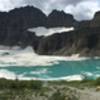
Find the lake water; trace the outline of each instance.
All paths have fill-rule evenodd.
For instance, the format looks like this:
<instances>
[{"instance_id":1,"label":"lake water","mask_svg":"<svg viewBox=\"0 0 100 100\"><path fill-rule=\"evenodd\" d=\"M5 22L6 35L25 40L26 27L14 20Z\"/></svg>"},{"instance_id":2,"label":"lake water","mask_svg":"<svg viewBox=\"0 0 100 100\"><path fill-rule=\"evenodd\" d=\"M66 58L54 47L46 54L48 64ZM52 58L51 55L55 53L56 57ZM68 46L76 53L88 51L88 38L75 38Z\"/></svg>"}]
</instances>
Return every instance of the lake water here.
<instances>
[{"instance_id":1,"label":"lake water","mask_svg":"<svg viewBox=\"0 0 100 100\"><path fill-rule=\"evenodd\" d=\"M83 58L78 57L78 55L74 55L71 57L66 57L48 56L41 56L34 53L32 48L30 47L28 47L25 49L24 50L18 47L8 48L10 47L5 47L1 46L0 49L0 78L12 79L16 79L17 78L21 80L28 80L32 79L41 80L69 80L67 81L74 80L81 80L85 78L91 79L95 79L99 77L100 77L100 59L88 59L83 57Z\"/></svg>"},{"instance_id":2,"label":"lake water","mask_svg":"<svg viewBox=\"0 0 100 100\"><path fill-rule=\"evenodd\" d=\"M24 66L17 66L19 67L15 66L7 67L8 66L4 67L0 67L0 73L2 76L3 77L10 79L14 79L15 77L21 79L32 79L49 80L82 80L84 75L87 78L91 79L95 79L99 77L100 75L100 61L99 59L95 60L96 59L89 59L91 60L77 61L61 61L57 64L53 64L52 66L35 66L31 67L27 66L28 67Z\"/></svg>"}]
</instances>

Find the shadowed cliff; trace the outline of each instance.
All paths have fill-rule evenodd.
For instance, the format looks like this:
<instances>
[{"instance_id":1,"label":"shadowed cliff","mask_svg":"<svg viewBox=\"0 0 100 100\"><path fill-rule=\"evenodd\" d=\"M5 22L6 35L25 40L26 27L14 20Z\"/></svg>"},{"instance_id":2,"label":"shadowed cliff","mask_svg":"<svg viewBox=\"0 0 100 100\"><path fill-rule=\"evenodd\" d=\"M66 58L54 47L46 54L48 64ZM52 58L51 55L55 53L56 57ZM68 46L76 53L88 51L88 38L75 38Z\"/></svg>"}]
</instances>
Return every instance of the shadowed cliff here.
<instances>
[{"instance_id":1,"label":"shadowed cliff","mask_svg":"<svg viewBox=\"0 0 100 100\"><path fill-rule=\"evenodd\" d=\"M23 47L23 48L29 46L29 45L33 47L38 54L53 55L70 55L75 53L79 53L83 56L100 56L100 16L100 12L97 12L92 20L87 21L83 21L79 22L75 20L73 16L62 11L59 11L55 10L50 14L47 16L40 10L34 7L31 7L27 6L29 7L18 8L13 10L9 12L0 12L0 44L3 45L13 46L17 45ZM45 28L60 27L74 27L75 29L74 31L68 32L64 32L60 34L56 34L56 33L50 36L46 37L41 36L41 37L36 36L36 34L31 32L29 32L26 30L30 28L41 27L39 26L47 27Z\"/></svg>"}]
</instances>

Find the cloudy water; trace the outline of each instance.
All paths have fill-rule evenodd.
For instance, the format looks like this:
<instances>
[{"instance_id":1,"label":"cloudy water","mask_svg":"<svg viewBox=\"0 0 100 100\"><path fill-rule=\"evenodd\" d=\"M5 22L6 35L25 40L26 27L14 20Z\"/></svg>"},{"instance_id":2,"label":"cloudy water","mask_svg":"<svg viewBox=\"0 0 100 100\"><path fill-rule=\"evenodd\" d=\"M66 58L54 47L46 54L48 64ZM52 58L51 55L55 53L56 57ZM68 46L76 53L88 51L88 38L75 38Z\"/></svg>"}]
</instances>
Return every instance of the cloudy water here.
<instances>
[{"instance_id":1,"label":"cloudy water","mask_svg":"<svg viewBox=\"0 0 100 100\"><path fill-rule=\"evenodd\" d=\"M98 59L91 59L82 57L80 58L78 54L73 55L69 57L50 56L41 56L34 53L31 47L28 47L25 49L24 50L19 47L15 47L11 48L2 46L0 46L0 78L12 79L16 79L17 78L21 80L31 80L29 79L38 80L69 80L67 81L76 80L81 80L85 78L83 77L90 79L95 79L99 77L100 75L100 60Z\"/></svg>"}]
</instances>

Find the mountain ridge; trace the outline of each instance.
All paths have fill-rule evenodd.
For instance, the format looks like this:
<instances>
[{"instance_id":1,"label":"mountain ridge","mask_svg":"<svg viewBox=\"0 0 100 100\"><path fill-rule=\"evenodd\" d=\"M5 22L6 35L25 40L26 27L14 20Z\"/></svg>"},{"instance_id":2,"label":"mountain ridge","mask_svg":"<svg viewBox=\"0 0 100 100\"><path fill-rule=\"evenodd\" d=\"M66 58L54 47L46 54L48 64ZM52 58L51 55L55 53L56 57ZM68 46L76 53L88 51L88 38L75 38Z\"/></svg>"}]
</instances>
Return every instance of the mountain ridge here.
<instances>
[{"instance_id":1,"label":"mountain ridge","mask_svg":"<svg viewBox=\"0 0 100 100\"><path fill-rule=\"evenodd\" d=\"M79 53L84 56L100 56L100 46L99 48L100 42L100 29L99 31L100 25L100 12L97 12L92 20L83 21L79 22L75 20L73 16L70 14L66 14L65 12L61 11L55 10L50 14L47 16L40 10L38 8L32 7L27 6L27 7L18 8L13 10L9 12L0 12L0 44L3 45L13 46L17 45L23 47L27 47L28 45L32 46L35 50L35 52L39 54L54 55L69 55L75 53ZM28 28L39 27L41 27L40 26L48 28L61 27L72 27L72 25L75 29L74 31L68 32L63 32L60 35L56 34L46 37L40 36L42 37L38 37L34 34L36 33L28 32L27 30Z\"/></svg>"}]
</instances>

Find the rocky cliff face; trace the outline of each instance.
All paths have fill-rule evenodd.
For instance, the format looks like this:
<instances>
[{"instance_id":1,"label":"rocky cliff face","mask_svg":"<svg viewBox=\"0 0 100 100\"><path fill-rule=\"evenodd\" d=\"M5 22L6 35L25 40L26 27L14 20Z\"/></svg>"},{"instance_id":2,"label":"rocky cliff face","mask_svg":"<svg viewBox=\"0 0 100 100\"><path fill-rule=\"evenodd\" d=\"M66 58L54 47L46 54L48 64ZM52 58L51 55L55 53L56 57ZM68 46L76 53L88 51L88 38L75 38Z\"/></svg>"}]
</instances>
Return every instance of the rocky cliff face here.
<instances>
[{"instance_id":1,"label":"rocky cliff face","mask_svg":"<svg viewBox=\"0 0 100 100\"><path fill-rule=\"evenodd\" d=\"M72 16L72 15L65 14L64 12L54 11L47 17L42 11L34 7L28 7L30 6L22 8L15 9L7 13L8 12L0 12L0 44L8 45L12 46L13 45L17 45L24 44L24 41L23 43L22 38L25 42L26 37L28 35L27 29L33 27L41 27L39 26L49 27L66 26L72 26L73 22L75 21ZM27 44L31 43L28 41L26 40L28 43ZM34 34L32 37L36 37ZM61 16L60 14L61 12ZM30 41L32 41L31 39ZM59 20L61 21L58 21Z\"/></svg>"},{"instance_id":2,"label":"rocky cliff face","mask_svg":"<svg viewBox=\"0 0 100 100\"><path fill-rule=\"evenodd\" d=\"M72 15L68 14L67 15L64 11L60 11L54 10L53 12L49 14L47 21L47 27L57 27L61 26L70 27L74 26L77 22L77 20L76 22Z\"/></svg>"},{"instance_id":3,"label":"rocky cliff face","mask_svg":"<svg viewBox=\"0 0 100 100\"><path fill-rule=\"evenodd\" d=\"M100 56L100 29L98 28L83 28L85 29L81 29L74 31L70 32L66 32L59 34L55 34L51 36L47 37L41 39L38 49L38 51L36 51L40 54L51 55L69 55L77 53L79 53L83 56Z\"/></svg>"},{"instance_id":4,"label":"rocky cliff face","mask_svg":"<svg viewBox=\"0 0 100 100\"><path fill-rule=\"evenodd\" d=\"M76 23L78 24L74 27L76 28L74 31L70 32L66 32L59 34L55 34L51 36L47 37L41 39L39 45L37 52L37 53L41 54L50 55L69 55L77 53L80 53L80 56L100 56L100 12L97 12L92 20L87 21L83 21Z\"/></svg>"},{"instance_id":5,"label":"rocky cliff face","mask_svg":"<svg viewBox=\"0 0 100 100\"><path fill-rule=\"evenodd\" d=\"M55 10L48 16L46 16L43 12L36 8L32 7L25 7L23 8L15 9L7 13L8 12L0 12L0 44L3 45L7 45L11 46L18 45L22 47L27 47L25 46L31 45L35 50L38 54L53 55L70 55L74 53L79 53L84 56L100 56L100 16L100 12L96 13L93 19L89 21L84 21L78 22L74 19L72 15L68 14L66 14L62 11L59 11ZM28 32L27 29L33 27L39 27L42 26L49 28L54 27L64 26L65 27L75 27L75 31L70 32L66 32L59 34L54 34L50 36L46 37L37 37L35 34L35 33Z\"/></svg>"},{"instance_id":6,"label":"rocky cliff face","mask_svg":"<svg viewBox=\"0 0 100 100\"><path fill-rule=\"evenodd\" d=\"M90 24L91 27L100 27L100 12L97 12L94 17Z\"/></svg>"},{"instance_id":7,"label":"rocky cliff face","mask_svg":"<svg viewBox=\"0 0 100 100\"><path fill-rule=\"evenodd\" d=\"M17 45L22 44L25 42L21 43L21 42L27 38L25 37L29 38L28 37L27 35L31 35L26 32L27 30L27 28L32 27L36 27L45 25L46 22L46 18L45 14L41 13L43 12L38 9L33 7L24 7L26 8L15 9L7 13L5 12L2 13L1 11L0 16L0 44L9 45ZM34 38L35 36L36 35L31 36ZM28 42L30 41L25 40Z\"/></svg>"},{"instance_id":8,"label":"rocky cliff face","mask_svg":"<svg viewBox=\"0 0 100 100\"><path fill-rule=\"evenodd\" d=\"M91 20L89 20L78 22L78 26L75 27L77 28L81 28L92 27L90 28L100 27L100 12L98 12L93 16L95 17Z\"/></svg>"}]
</instances>

